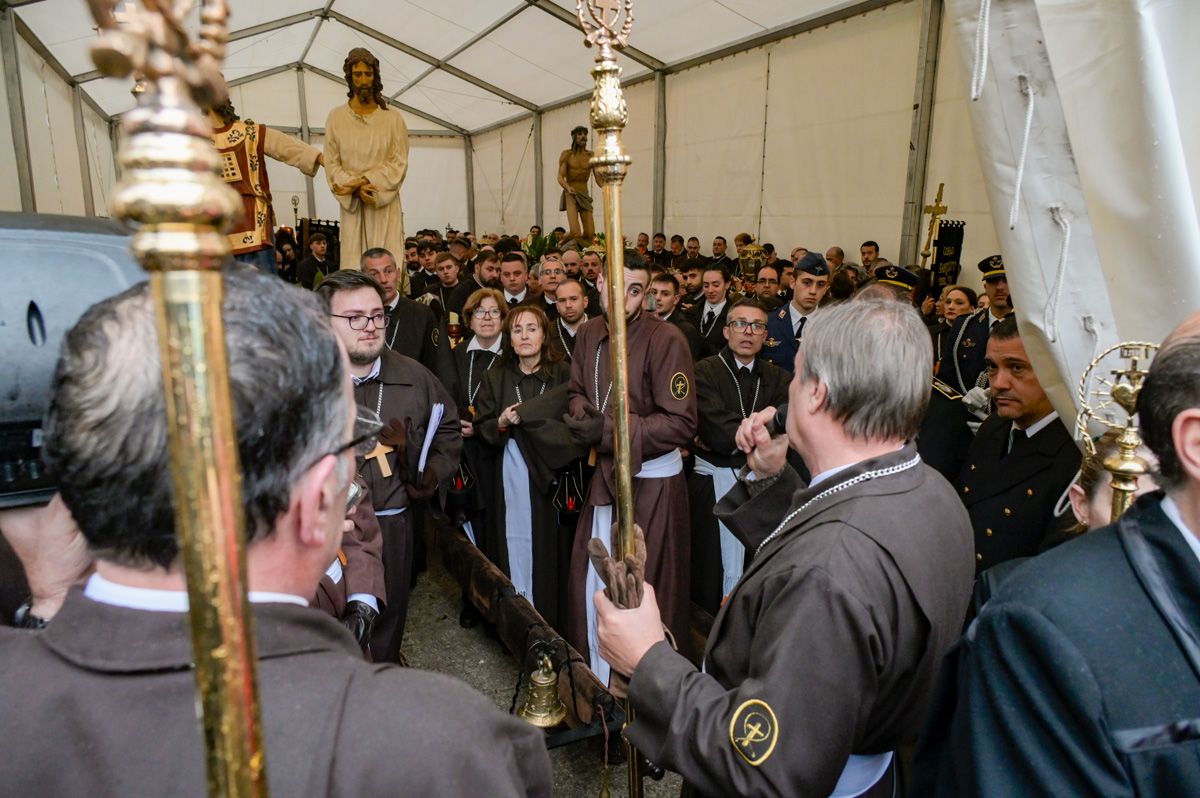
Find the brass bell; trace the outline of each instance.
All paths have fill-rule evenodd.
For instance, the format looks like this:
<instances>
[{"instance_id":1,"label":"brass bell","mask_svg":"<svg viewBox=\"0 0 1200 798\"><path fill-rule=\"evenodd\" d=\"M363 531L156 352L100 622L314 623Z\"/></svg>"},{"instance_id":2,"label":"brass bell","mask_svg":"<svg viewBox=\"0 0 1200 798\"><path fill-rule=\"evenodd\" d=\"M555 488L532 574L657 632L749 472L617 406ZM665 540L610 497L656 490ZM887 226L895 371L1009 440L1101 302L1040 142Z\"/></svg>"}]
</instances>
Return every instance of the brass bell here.
<instances>
[{"instance_id":1,"label":"brass bell","mask_svg":"<svg viewBox=\"0 0 1200 798\"><path fill-rule=\"evenodd\" d=\"M525 703L519 711L518 715L531 724L540 728L550 728L562 723L566 715L566 709L558 695L558 677L549 656L542 654L537 667L530 676L530 686Z\"/></svg>"}]
</instances>

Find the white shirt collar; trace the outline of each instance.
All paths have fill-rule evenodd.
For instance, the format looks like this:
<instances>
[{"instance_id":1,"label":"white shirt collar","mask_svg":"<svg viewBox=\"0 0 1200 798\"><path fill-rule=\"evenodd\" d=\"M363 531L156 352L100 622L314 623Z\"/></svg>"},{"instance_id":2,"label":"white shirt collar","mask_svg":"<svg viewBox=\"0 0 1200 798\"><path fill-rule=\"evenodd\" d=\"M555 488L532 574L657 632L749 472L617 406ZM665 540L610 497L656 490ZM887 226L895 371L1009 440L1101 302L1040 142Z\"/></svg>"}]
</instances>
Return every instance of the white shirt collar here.
<instances>
[{"instance_id":1,"label":"white shirt collar","mask_svg":"<svg viewBox=\"0 0 1200 798\"><path fill-rule=\"evenodd\" d=\"M736 373L744 368L752 374L756 363L756 359L752 359L748 365L742 363L730 349L730 355L731 355L729 364Z\"/></svg>"},{"instance_id":2,"label":"white shirt collar","mask_svg":"<svg viewBox=\"0 0 1200 798\"><path fill-rule=\"evenodd\" d=\"M589 319L586 312L574 326L574 329L564 321L561 316L558 318L558 322L562 328L573 337L575 337L579 328Z\"/></svg>"},{"instance_id":3,"label":"white shirt collar","mask_svg":"<svg viewBox=\"0 0 1200 798\"><path fill-rule=\"evenodd\" d=\"M715 305L705 302L705 313L710 312L711 311L715 316L719 315L727 303L727 298Z\"/></svg>"},{"instance_id":4,"label":"white shirt collar","mask_svg":"<svg viewBox=\"0 0 1200 798\"><path fill-rule=\"evenodd\" d=\"M839 473L859 463L851 463L845 465L834 467L818 474L811 479L808 486L810 488L817 486L818 484L827 480ZM903 444L896 450L899 451L903 449Z\"/></svg>"},{"instance_id":5,"label":"white shirt collar","mask_svg":"<svg viewBox=\"0 0 1200 798\"><path fill-rule=\"evenodd\" d=\"M400 295L398 291L396 295L392 300L385 305L388 310L395 310L400 300Z\"/></svg>"},{"instance_id":6,"label":"white shirt collar","mask_svg":"<svg viewBox=\"0 0 1200 798\"><path fill-rule=\"evenodd\" d=\"M379 377L381 365L381 357L377 357L373 365L371 370L368 374L361 378L352 376L353 381L356 386Z\"/></svg>"},{"instance_id":7,"label":"white shirt collar","mask_svg":"<svg viewBox=\"0 0 1200 798\"><path fill-rule=\"evenodd\" d=\"M524 301L528 291L527 287L519 294L514 295L505 290L504 291L504 296L506 301L510 302L514 299L518 302Z\"/></svg>"},{"instance_id":8,"label":"white shirt collar","mask_svg":"<svg viewBox=\"0 0 1200 798\"><path fill-rule=\"evenodd\" d=\"M489 347L483 347L476 337L472 337L468 344L467 351L487 351L499 355L501 351L502 336L498 336Z\"/></svg>"},{"instance_id":9,"label":"white shirt collar","mask_svg":"<svg viewBox=\"0 0 1200 798\"><path fill-rule=\"evenodd\" d=\"M189 605L187 592L134 587L113 582L106 579L97 572L89 578L84 591L84 596L98 603L138 610L158 612L187 612ZM303 597L282 593L263 591L249 591L248 598L251 603L286 603L309 607L309 601Z\"/></svg>"},{"instance_id":10,"label":"white shirt collar","mask_svg":"<svg viewBox=\"0 0 1200 798\"><path fill-rule=\"evenodd\" d=\"M788 302L788 306L790 321L794 332L801 319L810 317L813 313L805 314L800 311L793 302Z\"/></svg>"},{"instance_id":11,"label":"white shirt collar","mask_svg":"<svg viewBox=\"0 0 1200 798\"><path fill-rule=\"evenodd\" d=\"M1161 503L1161 507L1164 513L1177 528L1196 557L1200 560L1200 541L1195 532L1187 526L1177 505L1170 496L1165 496Z\"/></svg>"},{"instance_id":12,"label":"white shirt collar","mask_svg":"<svg viewBox=\"0 0 1200 798\"><path fill-rule=\"evenodd\" d=\"M1026 437L1031 439L1039 432L1044 429L1054 421L1058 419L1060 415L1055 411L1053 411L1024 430ZM1015 422L1012 429L1017 429Z\"/></svg>"}]
</instances>

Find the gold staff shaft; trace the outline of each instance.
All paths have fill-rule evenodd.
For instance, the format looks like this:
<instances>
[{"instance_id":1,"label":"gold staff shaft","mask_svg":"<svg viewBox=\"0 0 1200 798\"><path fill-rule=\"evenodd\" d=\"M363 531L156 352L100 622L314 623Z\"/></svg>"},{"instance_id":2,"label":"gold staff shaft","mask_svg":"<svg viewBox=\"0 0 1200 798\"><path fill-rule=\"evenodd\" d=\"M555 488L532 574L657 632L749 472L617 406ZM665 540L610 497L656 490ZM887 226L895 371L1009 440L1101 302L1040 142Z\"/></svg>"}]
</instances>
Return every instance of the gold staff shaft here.
<instances>
[{"instance_id":1,"label":"gold staff shaft","mask_svg":"<svg viewBox=\"0 0 1200 798\"><path fill-rule=\"evenodd\" d=\"M609 337L612 380L612 410L614 418L614 458L619 557L623 558L634 553L634 523L628 403L627 339L625 309L624 246L621 219L621 188L631 160L624 150L620 135L627 122L627 111L620 81L621 70L617 63L615 48L625 46L633 22L632 0L612 0L577 0L577 14L588 44L597 46L596 64L591 71L595 85L590 111L590 121L598 136L598 150L590 161L597 180L603 188L605 223ZM641 756L626 741L629 793L632 798L642 798ZM627 722L634 722L634 713L629 701L624 700Z\"/></svg>"},{"instance_id":2,"label":"gold staff shaft","mask_svg":"<svg viewBox=\"0 0 1200 798\"><path fill-rule=\"evenodd\" d=\"M201 7L201 26L196 41L188 41L183 11L170 4L145 4L114 14L115 0L88 0L99 31L91 53L101 74L118 77L134 74L145 81L136 108L122 117L123 139L119 157L124 177L113 192L113 216L138 227L131 244L135 256L149 273L156 309L176 524L186 575L197 684L200 696L209 795L242 798L266 795L266 778L258 710L254 648L246 592L245 536L240 474L221 309L222 293L221 269L231 250L223 232L241 212L240 198L218 178L220 160L210 140L211 127L197 105L198 99L210 104L220 99L225 87L218 71L226 40L226 0L206 0Z\"/></svg>"}]
</instances>

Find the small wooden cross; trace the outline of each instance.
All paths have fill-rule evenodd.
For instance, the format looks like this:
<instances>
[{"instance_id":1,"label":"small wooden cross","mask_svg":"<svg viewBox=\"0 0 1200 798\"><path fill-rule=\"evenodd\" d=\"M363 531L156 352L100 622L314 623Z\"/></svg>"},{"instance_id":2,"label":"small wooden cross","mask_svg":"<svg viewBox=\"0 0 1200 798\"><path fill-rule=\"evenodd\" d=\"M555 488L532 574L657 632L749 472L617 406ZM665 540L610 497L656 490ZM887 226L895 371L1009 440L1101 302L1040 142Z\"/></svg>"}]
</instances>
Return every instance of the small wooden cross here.
<instances>
[{"instance_id":1,"label":"small wooden cross","mask_svg":"<svg viewBox=\"0 0 1200 798\"><path fill-rule=\"evenodd\" d=\"M393 473L387 461L386 456L390 452L394 451L394 447L377 442L375 447L366 457L367 460L375 459L382 475L385 479L391 477Z\"/></svg>"}]
</instances>

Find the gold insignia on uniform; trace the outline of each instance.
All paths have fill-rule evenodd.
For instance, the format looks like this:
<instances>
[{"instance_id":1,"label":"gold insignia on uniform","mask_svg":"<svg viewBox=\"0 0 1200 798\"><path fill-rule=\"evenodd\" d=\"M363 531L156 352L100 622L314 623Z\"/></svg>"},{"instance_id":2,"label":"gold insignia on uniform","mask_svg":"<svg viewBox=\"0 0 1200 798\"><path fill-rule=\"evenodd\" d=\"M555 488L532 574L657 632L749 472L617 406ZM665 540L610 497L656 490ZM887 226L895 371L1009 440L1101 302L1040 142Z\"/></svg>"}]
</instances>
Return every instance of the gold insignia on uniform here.
<instances>
[{"instance_id":1,"label":"gold insignia on uniform","mask_svg":"<svg viewBox=\"0 0 1200 798\"><path fill-rule=\"evenodd\" d=\"M779 733L777 720L773 711L765 701L753 699L745 702L736 710L730 724L730 739L734 748L748 764L757 767L768 759L775 749Z\"/></svg>"},{"instance_id":2,"label":"gold insignia on uniform","mask_svg":"<svg viewBox=\"0 0 1200 798\"><path fill-rule=\"evenodd\" d=\"M894 280L899 274L898 270L894 267L890 266L885 269L884 273L887 278Z\"/></svg>"},{"instance_id":3,"label":"gold insignia on uniform","mask_svg":"<svg viewBox=\"0 0 1200 798\"><path fill-rule=\"evenodd\" d=\"M773 348L778 346L782 342L778 340L773 338L768 338L765 342L765 346L769 348Z\"/></svg>"},{"instance_id":4,"label":"gold insignia on uniform","mask_svg":"<svg viewBox=\"0 0 1200 798\"><path fill-rule=\"evenodd\" d=\"M934 377L932 383L933 388L947 398L953 401L960 400L963 398L961 394L948 384Z\"/></svg>"},{"instance_id":5,"label":"gold insignia on uniform","mask_svg":"<svg viewBox=\"0 0 1200 798\"><path fill-rule=\"evenodd\" d=\"M672 396L678 400L682 400L686 398L690 391L690 384L686 375L682 372L675 372L670 379L670 388Z\"/></svg>"},{"instance_id":6,"label":"gold insignia on uniform","mask_svg":"<svg viewBox=\"0 0 1200 798\"><path fill-rule=\"evenodd\" d=\"M788 309L785 307L781 309L777 315L778 318L783 319L787 317L788 313Z\"/></svg>"}]
</instances>

